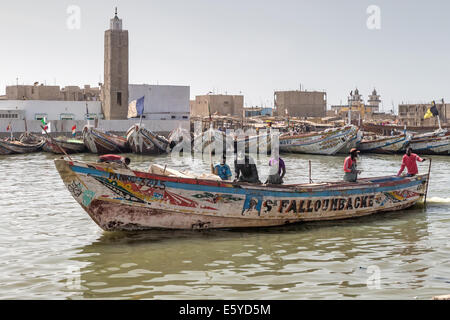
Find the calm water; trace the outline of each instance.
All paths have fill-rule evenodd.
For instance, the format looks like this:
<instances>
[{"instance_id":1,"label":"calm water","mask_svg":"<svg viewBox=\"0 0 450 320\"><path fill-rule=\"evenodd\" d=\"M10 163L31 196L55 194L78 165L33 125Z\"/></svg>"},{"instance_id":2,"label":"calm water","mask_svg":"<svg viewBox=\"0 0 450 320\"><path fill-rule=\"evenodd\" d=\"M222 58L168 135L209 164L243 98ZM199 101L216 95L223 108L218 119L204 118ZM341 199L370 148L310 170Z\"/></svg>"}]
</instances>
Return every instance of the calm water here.
<instances>
[{"instance_id":1,"label":"calm water","mask_svg":"<svg viewBox=\"0 0 450 320\"><path fill-rule=\"evenodd\" d=\"M411 210L340 222L311 223L263 230L187 232L164 231L129 234L105 232L98 228L70 195L61 181L52 160L55 156L43 154L0 157L0 202L2 227L0 231L0 299L291 299L430 299L435 295L450 294L450 247L448 237L450 229L450 157L434 157L428 208L419 206ZM313 161L313 178L314 182L340 179L344 158L300 155L285 156L288 172L287 183L307 182L309 158ZM364 176L395 174L399 168L402 156L382 156L372 155L362 157L360 164ZM132 156L134 168L147 169L150 162L186 169L186 165L175 164L169 157L152 158ZM193 162L190 169L198 173L208 169L208 163ZM268 170L265 162L260 164L261 180L266 179ZM379 290L371 279L377 274L378 269L380 277ZM96 158L91 155L78 155L76 159L91 160ZM427 164L419 166L422 172L427 172Z\"/></svg>"}]
</instances>

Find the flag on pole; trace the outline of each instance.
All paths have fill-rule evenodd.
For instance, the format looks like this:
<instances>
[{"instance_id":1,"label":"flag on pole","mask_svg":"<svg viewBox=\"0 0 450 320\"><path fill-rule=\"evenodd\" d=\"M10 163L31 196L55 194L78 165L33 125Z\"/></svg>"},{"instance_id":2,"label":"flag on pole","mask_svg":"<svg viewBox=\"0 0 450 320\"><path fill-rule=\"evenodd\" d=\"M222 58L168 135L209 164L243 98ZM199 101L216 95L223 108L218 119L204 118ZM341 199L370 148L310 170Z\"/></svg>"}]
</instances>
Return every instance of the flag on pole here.
<instances>
[{"instance_id":1,"label":"flag on pole","mask_svg":"<svg viewBox=\"0 0 450 320\"><path fill-rule=\"evenodd\" d=\"M140 99L134 100L129 103L128 112L128 118L135 118L144 114L144 108L145 96L141 98Z\"/></svg>"},{"instance_id":2,"label":"flag on pole","mask_svg":"<svg viewBox=\"0 0 450 320\"><path fill-rule=\"evenodd\" d=\"M138 116L142 116L144 113L144 107L145 97L146 96L142 97L136 101L136 108L137 114Z\"/></svg>"},{"instance_id":3,"label":"flag on pole","mask_svg":"<svg viewBox=\"0 0 450 320\"><path fill-rule=\"evenodd\" d=\"M72 128L72 134L75 138L76 135L76 131L77 127L75 124Z\"/></svg>"},{"instance_id":4,"label":"flag on pole","mask_svg":"<svg viewBox=\"0 0 450 320\"><path fill-rule=\"evenodd\" d=\"M439 112L436 105L435 101L433 101L432 104L431 109L430 107L424 117L424 119L428 119L430 118L439 116Z\"/></svg>"},{"instance_id":5,"label":"flag on pole","mask_svg":"<svg viewBox=\"0 0 450 320\"><path fill-rule=\"evenodd\" d=\"M11 131L12 127L11 129L11 124L8 124L7 129L6 128L7 132Z\"/></svg>"},{"instance_id":6,"label":"flag on pole","mask_svg":"<svg viewBox=\"0 0 450 320\"><path fill-rule=\"evenodd\" d=\"M41 119L41 122L44 128L44 130L48 130L48 125L46 121L46 118L45 117Z\"/></svg>"}]
</instances>

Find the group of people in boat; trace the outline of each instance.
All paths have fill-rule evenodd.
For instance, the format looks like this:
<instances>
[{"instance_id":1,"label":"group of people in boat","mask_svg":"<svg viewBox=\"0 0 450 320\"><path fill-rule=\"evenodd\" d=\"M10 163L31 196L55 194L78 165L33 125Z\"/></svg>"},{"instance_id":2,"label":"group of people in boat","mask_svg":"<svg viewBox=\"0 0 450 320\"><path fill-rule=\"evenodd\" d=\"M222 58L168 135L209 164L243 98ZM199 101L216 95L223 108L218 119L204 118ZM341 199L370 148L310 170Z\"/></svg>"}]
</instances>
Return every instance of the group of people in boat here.
<instances>
[{"instance_id":1,"label":"group of people in boat","mask_svg":"<svg viewBox=\"0 0 450 320\"><path fill-rule=\"evenodd\" d=\"M406 149L406 154L403 156L402 163L400 170L397 175L398 177L401 176L406 167L407 170L406 177L412 177L418 174L418 169L417 162L425 162L427 159L419 157L417 154L413 153L413 149L410 147ZM356 182L359 174L361 174L361 171L357 169L357 159L360 152L355 148L350 151L350 155L345 159L344 166L344 181L351 182Z\"/></svg>"},{"instance_id":2,"label":"group of people in boat","mask_svg":"<svg viewBox=\"0 0 450 320\"><path fill-rule=\"evenodd\" d=\"M238 156L234 162L235 172L235 182L243 182L261 184L256 164L253 158L247 155L243 156ZM272 157L269 162L271 169L269 176L265 184L283 184L283 179L286 173L286 167L284 161L281 157ZM232 174L230 167L226 162L226 156L223 156L221 162L214 167L214 174L218 175L223 181L231 180Z\"/></svg>"},{"instance_id":3,"label":"group of people in boat","mask_svg":"<svg viewBox=\"0 0 450 320\"><path fill-rule=\"evenodd\" d=\"M248 155L238 155L234 161L235 173L235 178L234 182L244 182L257 184L261 184L259 178L257 166L253 158ZM280 185L284 183L283 180L286 174L286 166L284 160L279 156L270 158L269 165L270 169L269 176L265 184ZM401 176L406 167L407 170L406 177L412 177L418 174L418 169L417 162L423 162L428 159L423 159L413 152L413 148L409 147L402 159L402 164L397 176ZM343 168L344 172L343 180L349 182L356 182L361 171L357 169L357 159L360 152L355 148L350 151L350 155L345 159ZM225 154L221 161L212 168L215 175L219 176L223 181L230 181L232 177L232 172L226 160ZM131 159L117 155L102 155L97 162L101 163L114 163L119 164L128 169Z\"/></svg>"}]
</instances>

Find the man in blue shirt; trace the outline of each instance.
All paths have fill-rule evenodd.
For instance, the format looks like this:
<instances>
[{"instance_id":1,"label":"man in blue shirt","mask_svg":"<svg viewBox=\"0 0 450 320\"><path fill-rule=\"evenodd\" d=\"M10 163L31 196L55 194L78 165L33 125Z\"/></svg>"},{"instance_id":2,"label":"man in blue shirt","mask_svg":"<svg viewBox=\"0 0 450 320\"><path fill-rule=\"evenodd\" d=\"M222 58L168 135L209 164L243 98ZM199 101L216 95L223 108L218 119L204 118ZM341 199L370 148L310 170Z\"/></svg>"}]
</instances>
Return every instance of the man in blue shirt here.
<instances>
[{"instance_id":1,"label":"man in blue shirt","mask_svg":"<svg viewBox=\"0 0 450 320\"><path fill-rule=\"evenodd\" d=\"M221 163L216 165L214 169L215 174L219 176L222 180L230 180L232 176L232 174L230 168L226 163L226 158L224 155Z\"/></svg>"}]
</instances>

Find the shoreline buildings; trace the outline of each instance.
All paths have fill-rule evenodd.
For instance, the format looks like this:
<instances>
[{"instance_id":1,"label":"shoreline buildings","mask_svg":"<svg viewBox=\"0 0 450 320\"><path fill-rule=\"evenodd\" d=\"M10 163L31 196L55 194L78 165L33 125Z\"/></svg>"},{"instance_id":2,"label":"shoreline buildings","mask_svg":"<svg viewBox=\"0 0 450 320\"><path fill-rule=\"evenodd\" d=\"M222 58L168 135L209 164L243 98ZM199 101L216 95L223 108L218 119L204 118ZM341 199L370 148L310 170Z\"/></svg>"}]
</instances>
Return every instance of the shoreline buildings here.
<instances>
[{"instance_id":1,"label":"shoreline buildings","mask_svg":"<svg viewBox=\"0 0 450 320\"><path fill-rule=\"evenodd\" d=\"M82 88L75 86L67 86L62 89L58 86L47 86L43 84L7 86L6 95L0 97L0 132L5 132L11 122L15 132L26 129L22 123L12 123L19 120L38 121L44 118L49 121L55 121L54 129L65 131L77 121L80 131L86 120L99 120L94 123L102 128L114 131L126 131L134 120L127 119L129 103L133 100L145 97L144 123L152 127L148 129L160 132L169 132L179 126L178 122L169 120L185 121L184 127L189 127L190 110L189 106L190 86L151 85L129 84L129 40L128 31L123 29L123 21L118 17L116 8L115 16L110 21L110 27L105 32L104 41L104 83L97 88L86 85ZM39 132L38 122L34 125L30 123L28 128L34 132ZM167 119L167 122L154 122ZM56 123L60 121L68 123Z\"/></svg>"},{"instance_id":2,"label":"shoreline buildings","mask_svg":"<svg viewBox=\"0 0 450 320\"><path fill-rule=\"evenodd\" d=\"M294 117L326 117L327 99L327 92L295 90L297 91L276 91L274 94L274 103L275 107L274 114L281 117L287 116Z\"/></svg>"}]
</instances>

